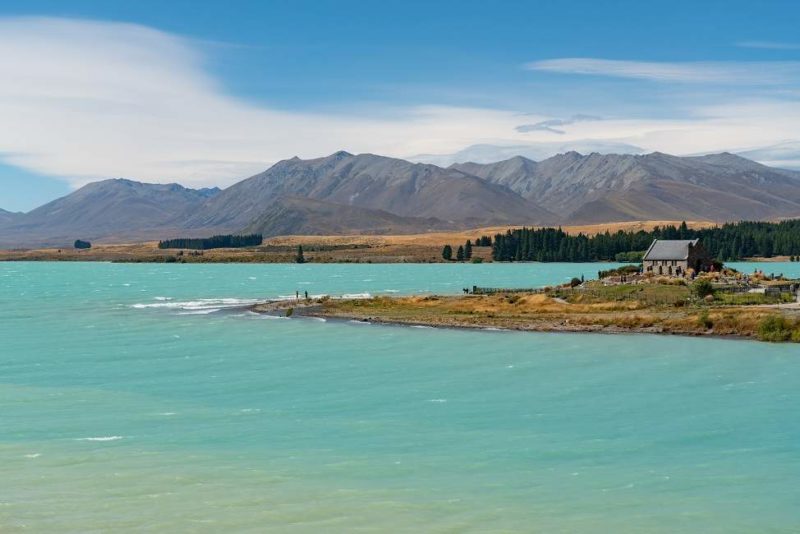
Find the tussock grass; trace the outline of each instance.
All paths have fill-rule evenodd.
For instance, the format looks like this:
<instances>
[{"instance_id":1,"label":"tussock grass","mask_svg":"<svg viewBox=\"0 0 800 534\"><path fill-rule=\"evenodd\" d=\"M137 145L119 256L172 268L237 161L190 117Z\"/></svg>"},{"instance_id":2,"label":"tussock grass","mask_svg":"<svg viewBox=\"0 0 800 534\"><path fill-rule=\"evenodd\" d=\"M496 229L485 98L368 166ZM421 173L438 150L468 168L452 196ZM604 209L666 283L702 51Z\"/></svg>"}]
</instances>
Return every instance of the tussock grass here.
<instances>
[{"instance_id":1,"label":"tussock grass","mask_svg":"<svg viewBox=\"0 0 800 534\"><path fill-rule=\"evenodd\" d=\"M400 323L448 326L494 327L527 330L560 331L605 331L662 332L697 335L708 334L747 337L768 341L800 341L800 320L784 314L781 310L757 307L707 306L700 304L673 306L661 304L671 299L681 303L689 295L689 287L644 285L636 288L621 286L603 288L607 297L621 300L600 300L599 293L574 293L564 302L544 294L518 294L479 296L442 296L380 297L364 300L340 301L331 300L324 304L326 315Z\"/></svg>"}]
</instances>

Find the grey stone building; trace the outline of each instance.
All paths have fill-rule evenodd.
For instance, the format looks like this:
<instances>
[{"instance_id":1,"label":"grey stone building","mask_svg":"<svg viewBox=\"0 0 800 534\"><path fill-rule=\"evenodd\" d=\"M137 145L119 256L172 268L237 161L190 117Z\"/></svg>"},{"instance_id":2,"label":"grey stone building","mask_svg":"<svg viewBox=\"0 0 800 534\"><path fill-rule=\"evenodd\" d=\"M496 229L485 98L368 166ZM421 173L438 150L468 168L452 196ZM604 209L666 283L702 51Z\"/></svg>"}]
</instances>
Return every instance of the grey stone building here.
<instances>
[{"instance_id":1,"label":"grey stone building","mask_svg":"<svg viewBox=\"0 0 800 534\"><path fill-rule=\"evenodd\" d=\"M657 240L653 241L643 258L643 269L645 273L650 272L658 275L679 276L684 276L687 270L691 268L696 272L708 271L712 265L712 260L698 239L692 240Z\"/></svg>"}]
</instances>

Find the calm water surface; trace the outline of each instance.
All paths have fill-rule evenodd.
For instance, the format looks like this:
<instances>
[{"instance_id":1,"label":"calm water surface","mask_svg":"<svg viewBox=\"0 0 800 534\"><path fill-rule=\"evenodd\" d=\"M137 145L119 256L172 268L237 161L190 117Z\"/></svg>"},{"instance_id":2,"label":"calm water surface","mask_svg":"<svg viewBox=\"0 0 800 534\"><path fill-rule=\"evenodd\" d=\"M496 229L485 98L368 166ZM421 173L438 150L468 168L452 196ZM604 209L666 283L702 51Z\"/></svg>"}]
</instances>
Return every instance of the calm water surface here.
<instances>
[{"instance_id":1,"label":"calm water surface","mask_svg":"<svg viewBox=\"0 0 800 534\"><path fill-rule=\"evenodd\" d=\"M265 318L238 310L243 302L307 291L312 294L456 293L471 285L538 286L596 274L598 264L443 265L145 265L45 263L3 263L0 274L0 532L183 531L196 532L335 531L748 532L795 532L800 530L800 351L796 346L674 337L469 332ZM800 275L800 264L765 264L764 271Z\"/></svg>"}]
</instances>

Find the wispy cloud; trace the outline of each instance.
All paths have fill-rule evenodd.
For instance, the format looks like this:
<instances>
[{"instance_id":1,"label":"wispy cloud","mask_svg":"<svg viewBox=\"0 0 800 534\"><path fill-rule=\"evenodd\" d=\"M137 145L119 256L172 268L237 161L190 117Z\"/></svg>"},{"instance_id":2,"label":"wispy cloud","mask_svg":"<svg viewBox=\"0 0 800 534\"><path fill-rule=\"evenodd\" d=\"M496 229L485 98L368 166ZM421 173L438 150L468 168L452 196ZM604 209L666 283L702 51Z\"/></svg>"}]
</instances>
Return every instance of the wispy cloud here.
<instances>
[{"instance_id":1,"label":"wispy cloud","mask_svg":"<svg viewBox=\"0 0 800 534\"><path fill-rule=\"evenodd\" d=\"M526 64L526 68L530 70L572 74L615 77L667 82L760 85L768 84L775 85L793 83L800 80L800 61L746 62L654 62L585 58L562 58L537 61Z\"/></svg>"},{"instance_id":2,"label":"wispy cloud","mask_svg":"<svg viewBox=\"0 0 800 534\"><path fill-rule=\"evenodd\" d=\"M766 49L783 50L800 50L800 43L767 41L744 41L737 43L737 46L744 48Z\"/></svg>"},{"instance_id":3,"label":"wispy cloud","mask_svg":"<svg viewBox=\"0 0 800 534\"><path fill-rule=\"evenodd\" d=\"M544 131L554 133L561 135L567 133L558 127L566 126L582 122L603 120L599 117L579 114L566 119L550 119L531 124L526 124L520 125L515 128L516 132L525 133L539 131Z\"/></svg>"},{"instance_id":4,"label":"wispy cloud","mask_svg":"<svg viewBox=\"0 0 800 534\"><path fill-rule=\"evenodd\" d=\"M44 18L0 18L0 144L0 152L8 163L47 175L65 177L76 185L101 178L123 176L148 181L178 181L191 185L226 184L259 171L277 160L293 156L316 157L341 149L397 155L427 151L449 151L512 131L519 120L515 111L421 105L391 111L387 105L378 114L320 113L281 110L240 100L225 93L219 81L208 74L204 67L203 46L194 41L139 25L80 20Z\"/></svg>"}]
</instances>

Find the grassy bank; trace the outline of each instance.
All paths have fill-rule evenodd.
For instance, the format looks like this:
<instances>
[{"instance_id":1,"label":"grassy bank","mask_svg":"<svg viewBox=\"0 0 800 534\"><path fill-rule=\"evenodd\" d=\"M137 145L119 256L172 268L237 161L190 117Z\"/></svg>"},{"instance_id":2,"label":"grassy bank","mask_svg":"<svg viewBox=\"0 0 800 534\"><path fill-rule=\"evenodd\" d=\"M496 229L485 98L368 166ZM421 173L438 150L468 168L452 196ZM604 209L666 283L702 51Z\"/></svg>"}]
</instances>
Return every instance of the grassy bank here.
<instances>
[{"instance_id":1,"label":"grassy bank","mask_svg":"<svg viewBox=\"0 0 800 534\"><path fill-rule=\"evenodd\" d=\"M591 332L632 332L743 337L769 341L800 341L800 310L775 306L749 306L727 305L721 302L710 304L694 301L686 286L652 285L643 286L621 285L581 292L555 289L547 294L515 294L447 296L381 297L364 300L326 301L318 313L324 316L397 324L476 328L494 328L536 331Z\"/></svg>"}]
</instances>

